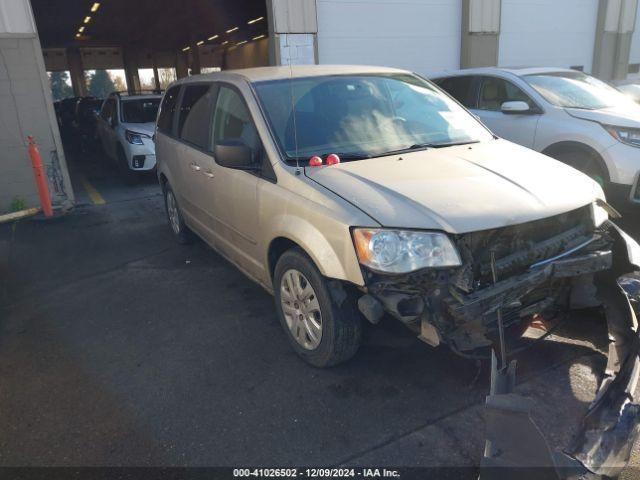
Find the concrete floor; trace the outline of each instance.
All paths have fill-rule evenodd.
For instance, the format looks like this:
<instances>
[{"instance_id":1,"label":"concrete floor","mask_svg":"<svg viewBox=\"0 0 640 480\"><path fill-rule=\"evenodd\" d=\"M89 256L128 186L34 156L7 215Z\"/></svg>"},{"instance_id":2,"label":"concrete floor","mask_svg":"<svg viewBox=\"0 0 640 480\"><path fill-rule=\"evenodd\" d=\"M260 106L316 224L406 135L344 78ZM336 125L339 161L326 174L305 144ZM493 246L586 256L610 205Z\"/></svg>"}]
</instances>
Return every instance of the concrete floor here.
<instances>
[{"instance_id":1,"label":"concrete floor","mask_svg":"<svg viewBox=\"0 0 640 480\"><path fill-rule=\"evenodd\" d=\"M161 195L153 177L128 187L95 156L86 156L71 163L79 206L64 220L49 223L32 221L0 226L0 411L0 466L176 465L203 466L371 465L471 467L462 478L475 478L483 443L482 402L489 389L486 365L475 384L476 366L443 348L431 349L391 321L368 331L364 345L353 362L328 370L317 370L301 362L290 349L276 317L272 298L200 241L186 247L175 244L166 225ZM587 316L573 320L565 329L519 358L518 390L538 400L535 416L555 447L569 440L572 425L584 412L597 387L596 368L603 366L603 329L598 319ZM630 469L625 478L640 478ZM637 235L637 225L626 225Z\"/></svg>"}]
</instances>

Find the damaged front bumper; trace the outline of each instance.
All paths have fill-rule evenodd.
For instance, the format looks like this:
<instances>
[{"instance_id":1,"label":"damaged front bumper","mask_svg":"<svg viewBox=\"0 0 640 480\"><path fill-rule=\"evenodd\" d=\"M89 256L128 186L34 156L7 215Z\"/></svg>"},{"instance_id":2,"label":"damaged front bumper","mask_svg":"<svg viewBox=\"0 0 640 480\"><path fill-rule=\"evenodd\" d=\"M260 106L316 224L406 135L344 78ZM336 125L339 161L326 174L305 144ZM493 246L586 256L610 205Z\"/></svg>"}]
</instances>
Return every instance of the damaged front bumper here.
<instances>
[{"instance_id":1,"label":"damaged front bumper","mask_svg":"<svg viewBox=\"0 0 640 480\"><path fill-rule=\"evenodd\" d=\"M417 332L421 339L433 346L446 342L456 353L473 358L492 358L491 391L486 400L486 445L482 462L481 478L584 478L617 477L627 463L640 428L640 406L636 401L636 388L640 371L640 342L636 313L628 292L620 286L619 279L640 269L640 246L612 222L599 234L564 236L562 242L570 247L561 254L532 263L527 270L480 288L461 289L460 271L437 271L422 273L420 277L385 279L377 278L369 284L368 293L360 299L359 306L364 315L374 322L386 311ZM596 397L590 406L571 445L558 452L553 452L531 417L532 400L514 393L516 360L499 366L496 356L497 318L508 328L524 323L525 318L552 310L581 308L601 307L605 314L610 342L608 360Z\"/></svg>"}]
</instances>

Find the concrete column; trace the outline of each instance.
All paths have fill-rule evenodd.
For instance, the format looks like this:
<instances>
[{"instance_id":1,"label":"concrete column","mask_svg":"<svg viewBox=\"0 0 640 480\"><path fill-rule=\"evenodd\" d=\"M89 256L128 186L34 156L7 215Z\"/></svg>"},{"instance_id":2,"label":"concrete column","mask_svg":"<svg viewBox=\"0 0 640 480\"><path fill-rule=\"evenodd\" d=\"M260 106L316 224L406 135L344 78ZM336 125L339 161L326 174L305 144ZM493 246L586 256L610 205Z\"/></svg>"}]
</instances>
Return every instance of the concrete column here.
<instances>
[{"instance_id":1,"label":"concrete column","mask_svg":"<svg viewBox=\"0 0 640 480\"><path fill-rule=\"evenodd\" d=\"M467 68L493 66L498 64L499 41L501 12L501 0L462 0L462 6L461 53L460 68Z\"/></svg>"},{"instance_id":2,"label":"concrete column","mask_svg":"<svg viewBox=\"0 0 640 480\"><path fill-rule=\"evenodd\" d=\"M176 74L177 78L184 78L188 76L188 66L189 62L188 53L182 51L178 51L176 55Z\"/></svg>"},{"instance_id":3,"label":"concrete column","mask_svg":"<svg viewBox=\"0 0 640 480\"><path fill-rule=\"evenodd\" d=\"M290 65L313 64L318 63L317 32L317 13L315 0L267 0L267 10L269 34L269 64L274 65Z\"/></svg>"},{"instance_id":4,"label":"concrete column","mask_svg":"<svg viewBox=\"0 0 640 480\"><path fill-rule=\"evenodd\" d=\"M75 96L87 96L87 87L81 55L79 49L71 49L67 49L66 55L68 64L68 68L70 73L70 77Z\"/></svg>"},{"instance_id":5,"label":"concrete column","mask_svg":"<svg viewBox=\"0 0 640 480\"><path fill-rule=\"evenodd\" d=\"M191 57L191 61L190 66L192 75L196 75L200 74L201 70L200 50L198 45L194 42L193 42L190 49Z\"/></svg>"},{"instance_id":6,"label":"concrete column","mask_svg":"<svg viewBox=\"0 0 640 480\"><path fill-rule=\"evenodd\" d=\"M155 63L154 61L154 63L153 70L155 87L157 90L161 90L160 81L158 69Z\"/></svg>"},{"instance_id":7,"label":"concrete column","mask_svg":"<svg viewBox=\"0 0 640 480\"><path fill-rule=\"evenodd\" d=\"M599 5L597 26L594 50L594 56L592 74L606 81L623 79L627 77L632 36L635 28L635 22L638 5L638 0L600 0Z\"/></svg>"},{"instance_id":8,"label":"concrete column","mask_svg":"<svg viewBox=\"0 0 640 480\"><path fill-rule=\"evenodd\" d=\"M123 60L126 80L129 93L134 93L141 90L141 84L138 71L138 59L137 52L130 47L123 48Z\"/></svg>"},{"instance_id":9,"label":"concrete column","mask_svg":"<svg viewBox=\"0 0 640 480\"><path fill-rule=\"evenodd\" d=\"M26 135L33 135L38 144L48 181L53 207L69 208L73 206L74 198L54 110L49 82L32 12L28 0L17 0L12 2L4 2L0 8L0 123L3 127L0 133L0 208L0 215L16 208L40 206L27 148Z\"/></svg>"}]
</instances>

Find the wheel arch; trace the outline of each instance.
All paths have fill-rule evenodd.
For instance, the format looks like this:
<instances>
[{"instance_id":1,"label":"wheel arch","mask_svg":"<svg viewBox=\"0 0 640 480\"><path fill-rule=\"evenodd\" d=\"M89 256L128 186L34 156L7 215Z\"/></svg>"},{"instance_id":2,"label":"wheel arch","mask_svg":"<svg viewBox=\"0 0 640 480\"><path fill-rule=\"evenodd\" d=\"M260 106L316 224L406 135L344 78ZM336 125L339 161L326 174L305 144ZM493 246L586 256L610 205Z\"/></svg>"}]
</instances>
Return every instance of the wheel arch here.
<instances>
[{"instance_id":1,"label":"wheel arch","mask_svg":"<svg viewBox=\"0 0 640 480\"><path fill-rule=\"evenodd\" d=\"M358 285L364 285L364 280L358 265L357 276L349 268L341 263L340 256L321 232L308 223L298 224L291 222L288 230L274 235L268 246L266 260L269 277L272 283L276 264L282 254L292 248L298 248L311 260L321 274L325 277L344 281ZM344 254L341 261L348 262Z\"/></svg>"},{"instance_id":2,"label":"wheel arch","mask_svg":"<svg viewBox=\"0 0 640 480\"><path fill-rule=\"evenodd\" d=\"M583 152L593 156L600 167L606 178L607 183L611 181L611 175L608 167L602 156L596 149L584 143L576 141L561 141L548 146L540 152L557 160L557 155L569 152Z\"/></svg>"}]
</instances>

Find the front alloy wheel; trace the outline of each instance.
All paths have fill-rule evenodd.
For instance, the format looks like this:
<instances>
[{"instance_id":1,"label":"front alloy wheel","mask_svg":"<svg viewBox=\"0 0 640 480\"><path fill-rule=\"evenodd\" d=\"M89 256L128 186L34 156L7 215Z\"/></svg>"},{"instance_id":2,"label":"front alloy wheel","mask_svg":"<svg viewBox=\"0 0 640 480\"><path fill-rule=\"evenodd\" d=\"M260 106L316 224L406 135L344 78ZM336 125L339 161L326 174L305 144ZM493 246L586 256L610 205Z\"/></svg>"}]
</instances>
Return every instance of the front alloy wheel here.
<instances>
[{"instance_id":1,"label":"front alloy wheel","mask_svg":"<svg viewBox=\"0 0 640 480\"><path fill-rule=\"evenodd\" d=\"M285 272L281 279L280 298L283 313L287 325L293 337L299 345L308 350L313 350L318 347L322 338L322 315L316 292L303 274L297 270L291 269Z\"/></svg>"},{"instance_id":2,"label":"front alloy wheel","mask_svg":"<svg viewBox=\"0 0 640 480\"><path fill-rule=\"evenodd\" d=\"M326 367L336 365L350 359L356 352L360 343L362 333L361 320L356 308L354 299L341 282L323 277L313 261L299 248L294 248L283 253L276 263L273 280L276 307L281 324L294 351L308 363L318 367Z\"/></svg>"}]
</instances>

